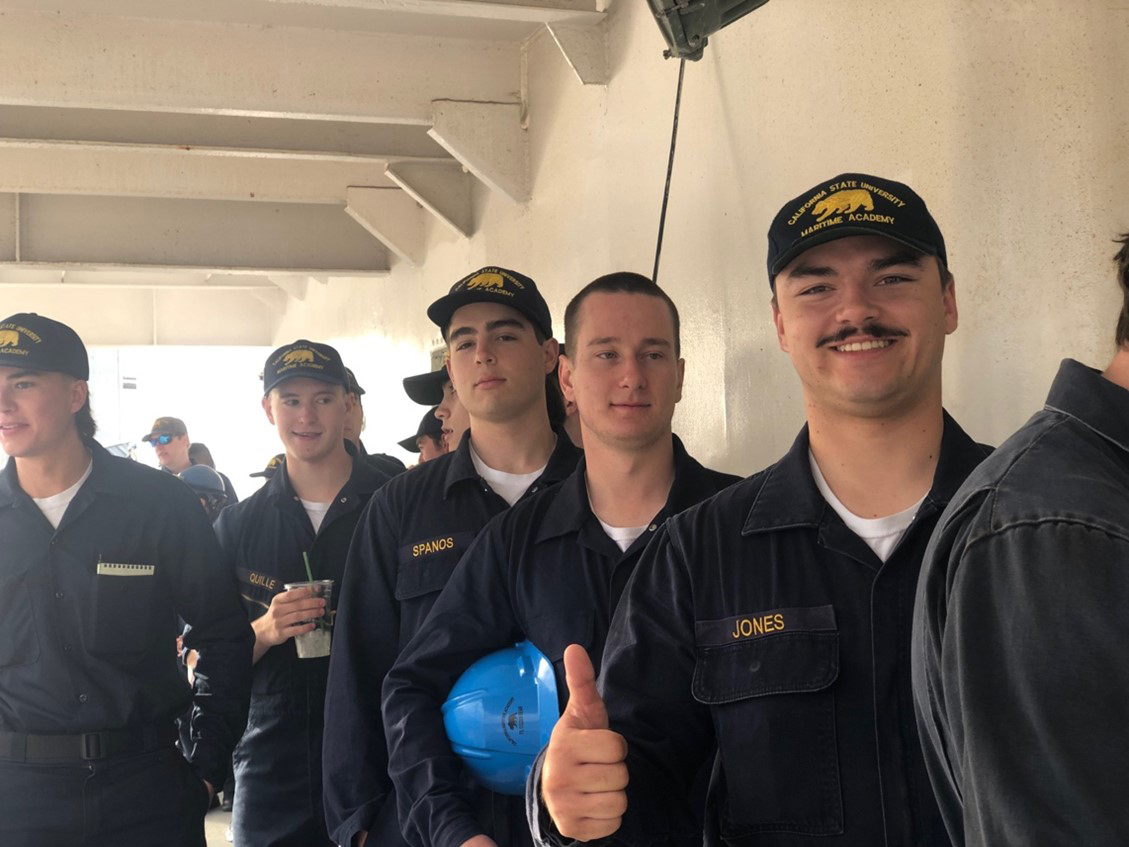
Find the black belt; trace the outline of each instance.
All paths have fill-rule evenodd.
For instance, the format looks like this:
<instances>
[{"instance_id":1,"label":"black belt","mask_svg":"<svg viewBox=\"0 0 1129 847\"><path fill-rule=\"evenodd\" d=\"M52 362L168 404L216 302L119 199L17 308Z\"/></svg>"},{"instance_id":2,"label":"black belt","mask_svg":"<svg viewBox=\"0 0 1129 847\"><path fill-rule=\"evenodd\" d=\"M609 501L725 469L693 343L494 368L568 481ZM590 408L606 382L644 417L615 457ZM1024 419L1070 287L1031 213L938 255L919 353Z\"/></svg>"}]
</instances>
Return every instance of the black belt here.
<instances>
[{"instance_id":1,"label":"black belt","mask_svg":"<svg viewBox=\"0 0 1129 847\"><path fill-rule=\"evenodd\" d=\"M42 735L0 731L0 759L19 761L94 761L120 756L141 754L173 745L178 737L174 724L162 724L117 730L92 732L68 735Z\"/></svg>"}]
</instances>

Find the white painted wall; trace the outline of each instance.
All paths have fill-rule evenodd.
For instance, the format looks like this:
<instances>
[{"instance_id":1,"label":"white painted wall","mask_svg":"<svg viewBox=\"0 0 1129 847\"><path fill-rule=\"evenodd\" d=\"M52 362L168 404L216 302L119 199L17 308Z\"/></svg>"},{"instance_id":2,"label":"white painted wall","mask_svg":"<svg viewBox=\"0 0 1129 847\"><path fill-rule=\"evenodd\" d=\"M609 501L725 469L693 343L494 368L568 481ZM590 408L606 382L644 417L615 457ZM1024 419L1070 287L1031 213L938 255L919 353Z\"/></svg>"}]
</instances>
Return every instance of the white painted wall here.
<instances>
[{"instance_id":1,"label":"white painted wall","mask_svg":"<svg viewBox=\"0 0 1129 847\"><path fill-rule=\"evenodd\" d=\"M747 474L776 458L789 445L802 419L797 380L771 329L765 268L766 227L779 205L825 177L847 170L869 171L908 182L927 199L945 234L958 287L962 323L946 351L946 405L975 438L999 442L1039 407L1062 356L1102 366L1110 355L1119 299L1111 271L1112 236L1129 229L1129 100L1129 7L1106 0L837 0L776 0L713 38L702 61L687 68L679 143L660 279L682 310L688 386L675 423L694 454L716 466ZM427 265L418 271L398 264L387 279L348 280L312 287L305 302L292 301L275 335L279 343L301 336L338 342L369 390L370 449L412 430L420 414L399 389L400 376L425 369L436 333L422 312L465 272L488 262L515 267L539 280L559 324L568 297L596 275L621 268L650 273L678 65L662 59L663 41L642 0L616 0L609 13L610 86L582 88L547 35L528 45L533 200L524 206L476 191L477 234L466 242L432 226ZM377 434L374 392L386 394Z\"/></svg>"}]
</instances>

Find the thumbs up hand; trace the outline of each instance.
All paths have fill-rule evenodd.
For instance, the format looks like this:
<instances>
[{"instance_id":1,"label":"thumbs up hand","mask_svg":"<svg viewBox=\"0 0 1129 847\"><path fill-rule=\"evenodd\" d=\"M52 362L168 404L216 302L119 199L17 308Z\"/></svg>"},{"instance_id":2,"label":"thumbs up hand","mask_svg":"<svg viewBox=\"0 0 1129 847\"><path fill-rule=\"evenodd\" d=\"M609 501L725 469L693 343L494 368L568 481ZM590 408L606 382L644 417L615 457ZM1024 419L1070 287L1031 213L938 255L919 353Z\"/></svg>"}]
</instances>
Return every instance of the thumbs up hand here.
<instances>
[{"instance_id":1,"label":"thumbs up hand","mask_svg":"<svg viewBox=\"0 0 1129 847\"><path fill-rule=\"evenodd\" d=\"M578 645L570 645L563 654L569 698L564 711L553 730L546 752L542 774L541 793L547 809L561 835L581 841L586 841L610 835L619 828L627 803L625 789L629 779L626 765L627 743L621 735L610 730L607 712L596 686L593 666L585 650Z\"/></svg>"}]
</instances>

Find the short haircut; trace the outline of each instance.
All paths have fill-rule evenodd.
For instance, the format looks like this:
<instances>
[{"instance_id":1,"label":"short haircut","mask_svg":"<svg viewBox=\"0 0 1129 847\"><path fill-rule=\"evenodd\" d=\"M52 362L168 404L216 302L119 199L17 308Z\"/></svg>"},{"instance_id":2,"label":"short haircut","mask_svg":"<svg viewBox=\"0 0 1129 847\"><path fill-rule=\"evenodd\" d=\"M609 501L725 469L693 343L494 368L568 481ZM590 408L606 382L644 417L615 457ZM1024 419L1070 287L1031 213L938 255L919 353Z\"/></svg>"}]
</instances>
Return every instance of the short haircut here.
<instances>
[{"instance_id":1,"label":"short haircut","mask_svg":"<svg viewBox=\"0 0 1129 847\"><path fill-rule=\"evenodd\" d=\"M565 331L566 343L575 350L578 315L583 302L589 295L599 293L619 293L640 294L657 298L666 303L672 319L674 332L674 349L676 357L680 355L680 320L678 310L671 298L656 284L649 278L633 272L616 272L599 277L588 284L572 298L565 310Z\"/></svg>"},{"instance_id":2,"label":"short haircut","mask_svg":"<svg viewBox=\"0 0 1129 847\"><path fill-rule=\"evenodd\" d=\"M193 464L200 464L215 469L214 459L206 445L201 442L194 442L189 444L188 453L189 461Z\"/></svg>"},{"instance_id":3,"label":"short haircut","mask_svg":"<svg viewBox=\"0 0 1129 847\"><path fill-rule=\"evenodd\" d=\"M1124 233L1114 241L1122 245L1121 249L1116 253L1114 260L1117 266L1117 276L1123 299L1116 332L1116 341L1119 348L1129 348L1129 233Z\"/></svg>"}]
</instances>

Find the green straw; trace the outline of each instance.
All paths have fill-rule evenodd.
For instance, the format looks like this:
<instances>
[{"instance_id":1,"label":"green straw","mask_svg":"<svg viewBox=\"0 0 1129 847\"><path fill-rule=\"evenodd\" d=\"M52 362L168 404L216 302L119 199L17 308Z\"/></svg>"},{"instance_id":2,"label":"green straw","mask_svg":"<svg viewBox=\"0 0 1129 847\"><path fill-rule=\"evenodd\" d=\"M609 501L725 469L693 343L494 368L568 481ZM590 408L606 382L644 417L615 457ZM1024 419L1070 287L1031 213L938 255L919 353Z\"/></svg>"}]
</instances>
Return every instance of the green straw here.
<instances>
[{"instance_id":1,"label":"green straw","mask_svg":"<svg viewBox=\"0 0 1129 847\"><path fill-rule=\"evenodd\" d=\"M314 580L311 569L307 553L303 550L303 559L309 582L314 582Z\"/></svg>"}]
</instances>

